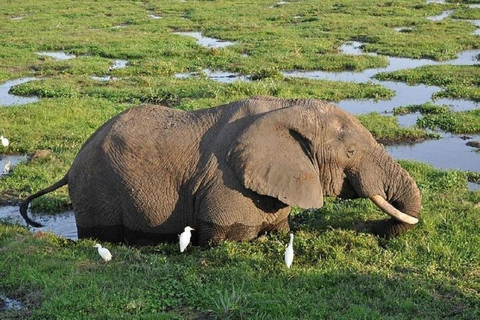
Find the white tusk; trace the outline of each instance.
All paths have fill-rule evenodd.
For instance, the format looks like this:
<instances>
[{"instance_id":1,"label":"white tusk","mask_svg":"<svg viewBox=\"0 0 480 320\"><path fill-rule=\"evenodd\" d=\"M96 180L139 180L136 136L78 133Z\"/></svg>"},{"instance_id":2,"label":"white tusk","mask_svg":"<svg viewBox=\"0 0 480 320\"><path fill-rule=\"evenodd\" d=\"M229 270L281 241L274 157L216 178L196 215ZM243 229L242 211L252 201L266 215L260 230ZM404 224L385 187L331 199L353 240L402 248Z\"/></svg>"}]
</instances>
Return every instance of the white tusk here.
<instances>
[{"instance_id":1,"label":"white tusk","mask_svg":"<svg viewBox=\"0 0 480 320\"><path fill-rule=\"evenodd\" d=\"M410 224L416 224L420 221L416 218L407 214L406 214L399 210L394 207L383 198L383 197L379 195L375 195L370 197L370 200L376 205L383 211L392 217L399 221Z\"/></svg>"}]
</instances>

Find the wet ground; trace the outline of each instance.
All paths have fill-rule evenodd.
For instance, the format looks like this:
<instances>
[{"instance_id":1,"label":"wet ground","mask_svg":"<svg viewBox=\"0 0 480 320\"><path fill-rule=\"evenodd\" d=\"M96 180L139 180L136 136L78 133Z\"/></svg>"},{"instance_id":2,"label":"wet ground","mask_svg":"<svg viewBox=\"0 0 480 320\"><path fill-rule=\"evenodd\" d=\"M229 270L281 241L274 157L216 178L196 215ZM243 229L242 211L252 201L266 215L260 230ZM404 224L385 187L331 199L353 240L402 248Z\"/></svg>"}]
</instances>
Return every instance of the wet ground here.
<instances>
[{"instance_id":1,"label":"wet ground","mask_svg":"<svg viewBox=\"0 0 480 320\"><path fill-rule=\"evenodd\" d=\"M9 173L9 171L13 170L15 166L21 162L27 161L28 157L24 155L4 155L0 154L0 177Z\"/></svg>"},{"instance_id":2,"label":"wet ground","mask_svg":"<svg viewBox=\"0 0 480 320\"><path fill-rule=\"evenodd\" d=\"M455 65L467 65L480 64L476 57L480 54L480 50L469 50L459 54L457 58L449 61L439 62L423 59L415 59L388 57L389 65L385 68L368 69L361 72L334 72L293 70L284 72L284 76L336 81L357 82L361 83L366 82L379 84L394 91L395 95L391 100L385 101L363 100L345 100L338 103L343 109L355 114L369 113L374 111L391 113L395 107L432 102L436 104L446 104L452 106L453 110L458 111L475 109L479 107L478 103L464 100L442 99L433 100L432 95L441 90L441 87L421 85L409 85L400 82L380 81L372 77L379 72L390 72L399 70L415 68L426 65L450 64ZM462 135L442 134L442 138L438 140L431 140L413 144L390 146L386 147L387 151L396 159L406 159L425 162L442 169L456 169L480 172L480 154L476 152L477 148L468 147ZM33 219L44 224L44 228L32 228L32 232L49 231L70 239L77 239L77 234L73 211L57 215L32 215ZM37 102L39 97L22 97L9 94L9 90L14 86L38 79L30 77L10 81L0 84L0 106L13 106ZM198 76L204 76L220 82L227 83L238 81L249 81L249 76L216 70L204 69L201 74L197 73L175 74L176 78L185 78ZM221 48L235 44L231 42L202 36L201 32L175 32L179 35L192 37L197 40L197 44L210 49ZM25 224L19 213L18 206L0 207L0 220L4 220L14 223ZM6 164L12 170L19 163L28 159L26 156L10 155L0 155L0 176L8 174L5 169ZM342 54L357 55L368 54L372 55L376 53L363 53L361 42L348 42L341 47ZM38 52L37 54L51 57L58 60L73 59L76 55L70 55L63 52ZM399 124L406 126L413 126L418 118L418 113L399 117ZM108 71L128 66L128 60L115 60ZM428 18L433 21L437 21L447 18L455 10L448 10L437 16ZM15 300L3 298L0 303L9 304L11 309L16 307ZM92 78L99 81L107 81L111 79L110 75L94 76ZM475 183L468 183L470 190L480 190L480 185ZM480 141L480 135L470 135L470 141ZM159 15L149 14L150 19L161 19ZM441 0L433 0L426 3L445 3ZM480 27L478 19L470 21ZM400 27L396 30L401 32L404 28ZM469 5L474 8L480 5ZM283 5L284 1L276 4ZM480 32L477 28L476 33Z\"/></svg>"},{"instance_id":3,"label":"wet ground","mask_svg":"<svg viewBox=\"0 0 480 320\"><path fill-rule=\"evenodd\" d=\"M6 296L0 294L0 312L5 311L17 310L21 310L22 308L22 303L18 300L6 297Z\"/></svg>"},{"instance_id":4,"label":"wet ground","mask_svg":"<svg viewBox=\"0 0 480 320\"><path fill-rule=\"evenodd\" d=\"M174 32L174 34L185 36L193 37L197 40L197 44L204 47L212 49L215 48L223 48L234 44L233 42L225 41L213 38L208 37L204 37L201 33L202 32Z\"/></svg>"},{"instance_id":5,"label":"wet ground","mask_svg":"<svg viewBox=\"0 0 480 320\"><path fill-rule=\"evenodd\" d=\"M29 216L35 221L41 223L44 227L38 228L28 227L33 232L53 232L54 234L59 235L72 240L78 240L74 214L72 210L64 213L53 215L37 214L33 214L29 212ZM4 206L0 208L0 220L4 222L18 224L26 227L26 223L19 213L19 206Z\"/></svg>"},{"instance_id":6,"label":"wet ground","mask_svg":"<svg viewBox=\"0 0 480 320\"><path fill-rule=\"evenodd\" d=\"M76 58L76 56L72 54L68 54L64 52L60 51L54 51L50 52L44 51L42 52L37 52L37 54L43 56L47 56L53 58L57 60L67 60L71 59Z\"/></svg>"},{"instance_id":7,"label":"wet ground","mask_svg":"<svg viewBox=\"0 0 480 320\"><path fill-rule=\"evenodd\" d=\"M35 96L31 97L26 97L14 95L9 93L9 91L12 87L31 81L37 80L37 78L32 77L23 78L9 81L4 83L0 84L0 107L3 106L7 107L12 106L20 105L37 102L39 98Z\"/></svg>"},{"instance_id":8,"label":"wet ground","mask_svg":"<svg viewBox=\"0 0 480 320\"><path fill-rule=\"evenodd\" d=\"M221 82L224 83L231 83L237 81L249 81L249 77L236 74L228 72L221 71L219 70L213 71L209 69L203 69L202 72L205 76L215 81ZM193 72L189 73L179 73L174 75L174 77L179 78L188 78L197 76L201 76L201 74L197 72Z\"/></svg>"}]
</instances>

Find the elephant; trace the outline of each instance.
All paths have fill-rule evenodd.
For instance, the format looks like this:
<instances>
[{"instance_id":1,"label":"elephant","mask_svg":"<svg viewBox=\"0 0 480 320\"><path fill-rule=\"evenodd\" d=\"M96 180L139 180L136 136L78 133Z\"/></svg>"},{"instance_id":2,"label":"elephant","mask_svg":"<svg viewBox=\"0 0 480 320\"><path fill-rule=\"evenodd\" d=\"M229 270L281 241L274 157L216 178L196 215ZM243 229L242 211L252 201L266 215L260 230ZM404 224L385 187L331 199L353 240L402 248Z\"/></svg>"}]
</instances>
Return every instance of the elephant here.
<instances>
[{"instance_id":1,"label":"elephant","mask_svg":"<svg viewBox=\"0 0 480 320\"><path fill-rule=\"evenodd\" d=\"M303 208L322 208L325 196L347 199L368 198L392 218L377 221L375 234L388 238L404 233L419 221L421 206L420 191L412 177L383 148L357 118L329 102L313 99L286 99L259 96L210 108L192 111L185 111L158 105L141 105L126 110L110 119L96 130L82 146L66 175L53 185L28 197L21 203L20 212L27 223L34 226L41 226L27 216L29 201L67 184L75 216L79 238L95 238L104 241L143 245L176 240L187 225L194 228L193 242L200 245L217 244L225 240L254 240L267 231L289 231L289 217L292 206Z\"/></svg>"}]
</instances>

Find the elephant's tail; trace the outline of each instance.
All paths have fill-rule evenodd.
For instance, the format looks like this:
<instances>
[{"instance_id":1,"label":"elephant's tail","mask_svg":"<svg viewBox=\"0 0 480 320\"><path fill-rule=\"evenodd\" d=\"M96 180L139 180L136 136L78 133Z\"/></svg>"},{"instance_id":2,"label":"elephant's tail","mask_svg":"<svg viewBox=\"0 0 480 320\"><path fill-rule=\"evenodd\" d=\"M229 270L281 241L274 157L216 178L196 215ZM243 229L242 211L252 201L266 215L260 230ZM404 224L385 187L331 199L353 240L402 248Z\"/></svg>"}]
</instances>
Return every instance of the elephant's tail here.
<instances>
[{"instance_id":1,"label":"elephant's tail","mask_svg":"<svg viewBox=\"0 0 480 320\"><path fill-rule=\"evenodd\" d=\"M21 203L20 208L20 212L26 223L34 227L42 227L43 225L30 219L27 214L28 205L32 200L45 194L55 190L67 184L68 184L68 172L62 179L58 181L54 184L28 197Z\"/></svg>"}]
</instances>

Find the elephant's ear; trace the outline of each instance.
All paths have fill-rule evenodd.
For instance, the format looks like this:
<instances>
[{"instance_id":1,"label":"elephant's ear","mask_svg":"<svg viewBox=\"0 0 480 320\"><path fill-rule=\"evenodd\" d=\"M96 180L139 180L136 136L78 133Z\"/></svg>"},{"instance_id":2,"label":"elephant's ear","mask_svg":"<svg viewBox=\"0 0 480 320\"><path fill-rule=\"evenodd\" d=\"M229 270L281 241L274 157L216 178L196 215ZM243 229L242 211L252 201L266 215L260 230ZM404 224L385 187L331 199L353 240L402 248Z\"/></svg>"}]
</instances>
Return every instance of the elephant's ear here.
<instances>
[{"instance_id":1,"label":"elephant's ear","mask_svg":"<svg viewBox=\"0 0 480 320\"><path fill-rule=\"evenodd\" d=\"M228 152L227 161L244 186L260 194L274 197L286 204L306 208L318 208L323 206L323 192L320 181L316 155L312 147L312 143L308 136L312 137L315 133L316 120L306 108L296 107L290 107L284 109L276 110L262 115L244 130L232 144Z\"/></svg>"}]
</instances>

